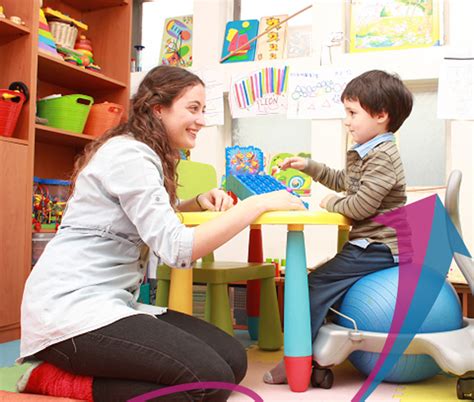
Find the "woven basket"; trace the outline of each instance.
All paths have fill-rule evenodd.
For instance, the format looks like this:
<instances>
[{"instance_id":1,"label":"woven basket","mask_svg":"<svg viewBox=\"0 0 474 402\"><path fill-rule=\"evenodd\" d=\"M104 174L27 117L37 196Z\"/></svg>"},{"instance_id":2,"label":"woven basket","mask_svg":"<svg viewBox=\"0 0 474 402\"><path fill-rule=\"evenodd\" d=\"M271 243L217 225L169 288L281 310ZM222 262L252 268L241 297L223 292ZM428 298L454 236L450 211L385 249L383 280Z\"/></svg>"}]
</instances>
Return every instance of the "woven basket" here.
<instances>
[{"instance_id":1,"label":"woven basket","mask_svg":"<svg viewBox=\"0 0 474 402\"><path fill-rule=\"evenodd\" d=\"M56 44L61 47L64 47L70 49L74 49L74 45L77 37L78 31L77 27L73 24L61 21L52 21L48 23L52 34L55 39Z\"/></svg>"}]
</instances>

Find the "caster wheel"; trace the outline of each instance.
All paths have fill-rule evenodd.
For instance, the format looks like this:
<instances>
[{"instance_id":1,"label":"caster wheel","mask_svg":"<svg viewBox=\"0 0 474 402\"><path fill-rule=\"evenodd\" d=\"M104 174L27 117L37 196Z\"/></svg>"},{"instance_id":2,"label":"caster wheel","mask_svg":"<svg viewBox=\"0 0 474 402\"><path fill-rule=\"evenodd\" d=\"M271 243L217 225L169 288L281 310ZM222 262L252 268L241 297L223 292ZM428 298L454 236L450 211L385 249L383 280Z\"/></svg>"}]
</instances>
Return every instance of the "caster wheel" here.
<instances>
[{"instance_id":1,"label":"caster wheel","mask_svg":"<svg viewBox=\"0 0 474 402\"><path fill-rule=\"evenodd\" d=\"M16 81L18 82L13 82L10 84L8 89L14 91L18 91L24 94L25 96L25 101L26 103L29 99L29 90L27 86L27 85L20 81Z\"/></svg>"},{"instance_id":2,"label":"caster wheel","mask_svg":"<svg viewBox=\"0 0 474 402\"><path fill-rule=\"evenodd\" d=\"M474 398L474 378L459 378L457 382L457 397L458 399L469 400L473 400Z\"/></svg>"},{"instance_id":3,"label":"caster wheel","mask_svg":"<svg viewBox=\"0 0 474 402\"><path fill-rule=\"evenodd\" d=\"M314 367L311 376L311 383L314 388L318 388L329 389L333 386L334 379L334 375L332 370L325 368L320 368Z\"/></svg>"}]
</instances>

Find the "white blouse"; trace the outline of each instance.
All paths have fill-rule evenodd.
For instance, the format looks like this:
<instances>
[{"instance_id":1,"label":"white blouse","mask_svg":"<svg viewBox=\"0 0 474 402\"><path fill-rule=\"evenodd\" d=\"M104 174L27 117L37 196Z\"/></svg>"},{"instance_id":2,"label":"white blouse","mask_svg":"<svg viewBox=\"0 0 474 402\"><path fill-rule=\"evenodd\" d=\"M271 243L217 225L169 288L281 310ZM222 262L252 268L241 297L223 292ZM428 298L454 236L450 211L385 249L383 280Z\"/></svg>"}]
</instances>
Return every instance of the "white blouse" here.
<instances>
[{"instance_id":1,"label":"white blouse","mask_svg":"<svg viewBox=\"0 0 474 402\"><path fill-rule=\"evenodd\" d=\"M89 163L79 174L73 195L69 201L60 227L55 237L49 242L26 282L21 309L21 346L20 361L54 344L105 326L125 317L137 314L162 314L167 309L136 303L146 267L143 256L147 246L168 266L190 269L191 263L194 229L184 227L171 207L169 197L164 187L162 166L159 157L151 148L127 135L112 138L100 147Z\"/></svg>"}]
</instances>

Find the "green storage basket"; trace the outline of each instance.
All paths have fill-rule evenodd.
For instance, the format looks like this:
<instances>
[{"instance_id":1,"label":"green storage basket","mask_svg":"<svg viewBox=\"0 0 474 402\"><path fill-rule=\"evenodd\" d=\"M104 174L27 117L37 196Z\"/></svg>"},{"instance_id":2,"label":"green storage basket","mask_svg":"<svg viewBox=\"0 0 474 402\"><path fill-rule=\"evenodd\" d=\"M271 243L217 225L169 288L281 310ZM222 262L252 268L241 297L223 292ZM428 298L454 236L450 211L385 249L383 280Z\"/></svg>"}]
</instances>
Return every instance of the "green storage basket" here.
<instances>
[{"instance_id":1,"label":"green storage basket","mask_svg":"<svg viewBox=\"0 0 474 402\"><path fill-rule=\"evenodd\" d=\"M37 113L39 117L48 119L47 125L53 127L70 131L76 133L82 133L89 113L94 100L92 97L80 94L74 94L70 95L67 95L56 98L39 100L37 103Z\"/></svg>"}]
</instances>

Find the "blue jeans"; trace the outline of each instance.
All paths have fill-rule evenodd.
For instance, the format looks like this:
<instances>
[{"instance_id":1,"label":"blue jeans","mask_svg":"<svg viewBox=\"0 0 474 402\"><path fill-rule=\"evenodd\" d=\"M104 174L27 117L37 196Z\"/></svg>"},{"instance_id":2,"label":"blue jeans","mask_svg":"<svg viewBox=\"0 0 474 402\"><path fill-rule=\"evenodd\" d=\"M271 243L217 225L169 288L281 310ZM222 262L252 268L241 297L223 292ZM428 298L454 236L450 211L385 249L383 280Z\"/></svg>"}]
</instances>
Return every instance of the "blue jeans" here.
<instances>
[{"instance_id":1,"label":"blue jeans","mask_svg":"<svg viewBox=\"0 0 474 402\"><path fill-rule=\"evenodd\" d=\"M335 257L325 263L309 274L308 280L309 284L311 319L312 341L315 341L319 330L322 325L330 307L334 304L338 302L347 291L357 280L370 273L386 268L392 267L396 265L389 247L381 243L372 243L364 249L347 242L341 251L335 255Z\"/></svg>"},{"instance_id":2,"label":"blue jeans","mask_svg":"<svg viewBox=\"0 0 474 402\"><path fill-rule=\"evenodd\" d=\"M211 324L193 317L173 311L156 317L141 314L125 318L99 329L53 345L38 353L34 356L71 373L93 377L93 394L95 402L120 402L168 386L194 382L218 381L238 384L244 378L247 368L246 352L239 342L229 335ZM231 392L226 390L198 389L152 399L163 401L226 401Z\"/></svg>"}]
</instances>

